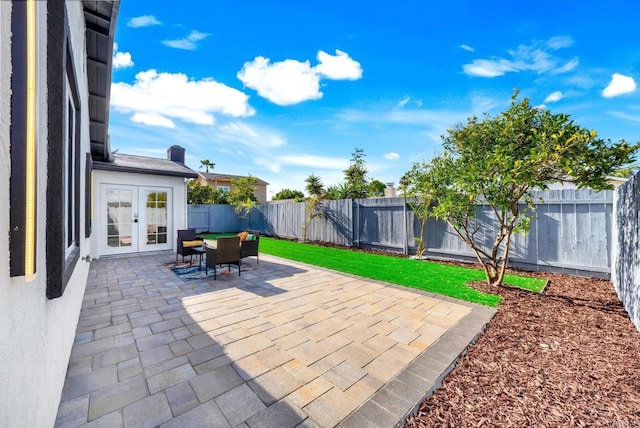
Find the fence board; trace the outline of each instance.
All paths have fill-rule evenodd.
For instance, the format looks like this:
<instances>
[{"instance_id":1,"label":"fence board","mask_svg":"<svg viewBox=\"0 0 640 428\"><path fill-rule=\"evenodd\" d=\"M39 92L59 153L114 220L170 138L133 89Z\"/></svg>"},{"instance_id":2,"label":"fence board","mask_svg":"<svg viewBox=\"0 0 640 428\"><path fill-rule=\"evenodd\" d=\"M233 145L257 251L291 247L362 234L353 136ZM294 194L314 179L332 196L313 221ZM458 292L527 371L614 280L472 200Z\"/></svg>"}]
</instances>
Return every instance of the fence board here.
<instances>
[{"instance_id":1,"label":"fence board","mask_svg":"<svg viewBox=\"0 0 640 428\"><path fill-rule=\"evenodd\" d=\"M639 233L640 227L640 172L626 183L617 189L617 199L614 230L618 233L614 250L614 258L615 262L613 278L614 286L619 297L636 328L640 331L640 237Z\"/></svg>"}]
</instances>

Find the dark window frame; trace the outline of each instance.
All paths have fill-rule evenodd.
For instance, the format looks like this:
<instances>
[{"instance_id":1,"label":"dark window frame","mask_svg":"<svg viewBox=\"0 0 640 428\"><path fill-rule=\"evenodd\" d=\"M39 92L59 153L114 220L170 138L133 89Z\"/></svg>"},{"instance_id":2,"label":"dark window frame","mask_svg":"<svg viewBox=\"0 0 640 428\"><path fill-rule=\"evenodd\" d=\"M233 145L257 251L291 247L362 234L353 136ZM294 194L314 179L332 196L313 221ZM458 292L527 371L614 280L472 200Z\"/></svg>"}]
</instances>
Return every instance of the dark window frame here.
<instances>
[{"instance_id":1,"label":"dark window frame","mask_svg":"<svg viewBox=\"0 0 640 428\"><path fill-rule=\"evenodd\" d=\"M47 2L47 53L48 131L47 198L46 252L47 270L47 281L46 296L51 299L62 296L70 278L80 258L80 213L81 199L80 194L81 172L81 130L82 108L79 97L78 84L70 39L70 28L64 2ZM68 217L62 214L68 208L65 198L68 176L65 166L65 148L68 143L66 136L69 125L65 112L70 102L74 104L75 110L73 129L68 130L73 133L75 140L73 154L74 182L70 185L74 204L72 213L75 242L67 246L66 225Z\"/></svg>"}]
</instances>

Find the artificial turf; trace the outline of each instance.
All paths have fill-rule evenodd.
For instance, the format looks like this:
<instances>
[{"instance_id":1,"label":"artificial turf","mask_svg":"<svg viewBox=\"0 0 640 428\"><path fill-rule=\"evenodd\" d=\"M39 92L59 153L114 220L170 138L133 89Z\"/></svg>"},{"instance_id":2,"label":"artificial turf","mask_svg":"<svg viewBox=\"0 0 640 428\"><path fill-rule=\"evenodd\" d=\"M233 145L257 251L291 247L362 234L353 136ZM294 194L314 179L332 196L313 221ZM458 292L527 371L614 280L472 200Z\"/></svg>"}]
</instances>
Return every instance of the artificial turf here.
<instances>
[{"instance_id":1,"label":"artificial turf","mask_svg":"<svg viewBox=\"0 0 640 428\"><path fill-rule=\"evenodd\" d=\"M468 281L486 280L482 270L427 261L420 261L399 257L362 252L270 238L260 237L260 252L288 259L347 273L444 295L468 301L495 307L502 300L499 296L480 292L466 285ZM536 292L543 290L546 281L540 279L513 275L505 275L504 283ZM216 239L220 234L199 235L205 239Z\"/></svg>"}]
</instances>

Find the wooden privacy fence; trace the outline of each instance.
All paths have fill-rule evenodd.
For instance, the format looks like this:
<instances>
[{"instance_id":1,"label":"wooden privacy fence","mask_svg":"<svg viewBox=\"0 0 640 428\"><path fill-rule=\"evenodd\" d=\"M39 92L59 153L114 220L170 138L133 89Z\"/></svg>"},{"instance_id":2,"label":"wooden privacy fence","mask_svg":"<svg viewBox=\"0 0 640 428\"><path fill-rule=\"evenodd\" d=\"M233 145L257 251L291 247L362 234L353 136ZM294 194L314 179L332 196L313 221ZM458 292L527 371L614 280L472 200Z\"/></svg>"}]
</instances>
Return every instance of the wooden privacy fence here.
<instances>
[{"instance_id":1,"label":"wooden privacy fence","mask_svg":"<svg viewBox=\"0 0 640 428\"><path fill-rule=\"evenodd\" d=\"M416 250L415 236L420 233L419 222L403 198L378 198L372 199L320 201L316 216L305 225L305 202L269 203L255 207L246 220L239 220L232 207L215 205L205 214L206 206L189 207L189 226L216 232L237 231L244 228L258 229L267 235L293 239L302 239L306 227L307 240L327 242L339 245L379 249L414 254ZM613 191L597 192L589 190L554 190L536 193L536 197L545 201L536 205L537 214L527 235L515 234L512 239L510 265L526 269L564 272L608 278L611 270ZM468 260L475 259L473 252L445 222L429 218L424 235L425 255L434 258ZM487 247L491 245L496 227L496 220L489 206L477 205L477 221L484 224L482 239Z\"/></svg>"}]
</instances>

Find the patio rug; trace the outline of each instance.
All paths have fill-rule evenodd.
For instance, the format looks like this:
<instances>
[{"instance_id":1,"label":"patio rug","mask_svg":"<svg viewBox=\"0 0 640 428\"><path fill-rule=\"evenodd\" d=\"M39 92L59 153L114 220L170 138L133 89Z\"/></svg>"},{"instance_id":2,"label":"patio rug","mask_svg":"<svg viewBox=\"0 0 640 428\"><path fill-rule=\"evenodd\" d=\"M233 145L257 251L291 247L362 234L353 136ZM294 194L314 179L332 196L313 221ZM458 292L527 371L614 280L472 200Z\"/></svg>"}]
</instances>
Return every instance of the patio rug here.
<instances>
[{"instance_id":1,"label":"patio rug","mask_svg":"<svg viewBox=\"0 0 640 428\"><path fill-rule=\"evenodd\" d=\"M213 278L214 275L212 267L208 269L208 276L205 273L205 267L204 262L200 267L197 262L190 263L188 262L180 262L176 263L174 262L166 263L165 266L169 268L181 279L185 281L203 279L208 277ZM230 275L231 274L238 275L237 269L239 267L232 265L230 270L228 266L219 266L216 272L218 276ZM256 268L252 266L243 265L241 269L242 272L246 271L255 270Z\"/></svg>"}]
</instances>

